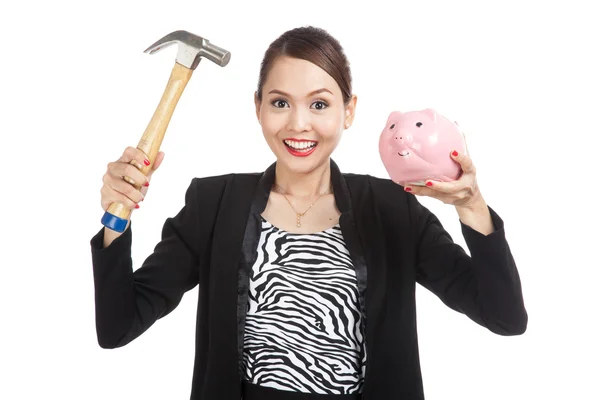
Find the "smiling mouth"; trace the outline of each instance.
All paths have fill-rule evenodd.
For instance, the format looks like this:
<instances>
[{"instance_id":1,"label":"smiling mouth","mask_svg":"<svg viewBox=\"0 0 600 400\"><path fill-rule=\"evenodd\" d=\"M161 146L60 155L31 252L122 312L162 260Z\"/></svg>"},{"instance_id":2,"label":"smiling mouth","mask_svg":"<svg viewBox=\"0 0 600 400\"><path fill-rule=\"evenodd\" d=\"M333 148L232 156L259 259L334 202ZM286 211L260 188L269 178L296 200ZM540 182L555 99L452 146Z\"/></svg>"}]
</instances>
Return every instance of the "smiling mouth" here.
<instances>
[{"instance_id":1,"label":"smiling mouth","mask_svg":"<svg viewBox=\"0 0 600 400\"><path fill-rule=\"evenodd\" d=\"M319 144L315 141L307 141L287 140L283 140L284 144L288 149L294 153L298 154L309 153Z\"/></svg>"}]
</instances>

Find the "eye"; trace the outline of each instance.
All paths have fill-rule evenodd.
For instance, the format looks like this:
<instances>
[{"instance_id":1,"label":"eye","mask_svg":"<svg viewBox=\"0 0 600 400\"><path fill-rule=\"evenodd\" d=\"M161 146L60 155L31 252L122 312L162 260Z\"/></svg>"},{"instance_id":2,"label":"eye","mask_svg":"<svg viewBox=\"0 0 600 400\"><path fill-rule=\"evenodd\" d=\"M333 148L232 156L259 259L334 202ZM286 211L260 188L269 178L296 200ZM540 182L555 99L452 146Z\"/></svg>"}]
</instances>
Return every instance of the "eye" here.
<instances>
[{"instance_id":1,"label":"eye","mask_svg":"<svg viewBox=\"0 0 600 400\"><path fill-rule=\"evenodd\" d=\"M328 107L327 103L326 103L322 101L316 101L316 102L312 104L316 106L314 107L318 110L322 110Z\"/></svg>"},{"instance_id":2,"label":"eye","mask_svg":"<svg viewBox=\"0 0 600 400\"><path fill-rule=\"evenodd\" d=\"M390 129L394 129L395 125L396 124L392 124L390 127Z\"/></svg>"},{"instance_id":3,"label":"eye","mask_svg":"<svg viewBox=\"0 0 600 400\"><path fill-rule=\"evenodd\" d=\"M280 99L275 99L271 104L277 108L284 108L287 104L288 103L284 100Z\"/></svg>"},{"instance_id":4,"label":"eye","mask_svg":"<svg viewBox=\"0 0 600 400\"><path fill-rule=\"evenodd\" d=\"M421 127L422 125L422 123L421 122L417 122L416 125L417 127Z\"/></svg>"}]
</instances>

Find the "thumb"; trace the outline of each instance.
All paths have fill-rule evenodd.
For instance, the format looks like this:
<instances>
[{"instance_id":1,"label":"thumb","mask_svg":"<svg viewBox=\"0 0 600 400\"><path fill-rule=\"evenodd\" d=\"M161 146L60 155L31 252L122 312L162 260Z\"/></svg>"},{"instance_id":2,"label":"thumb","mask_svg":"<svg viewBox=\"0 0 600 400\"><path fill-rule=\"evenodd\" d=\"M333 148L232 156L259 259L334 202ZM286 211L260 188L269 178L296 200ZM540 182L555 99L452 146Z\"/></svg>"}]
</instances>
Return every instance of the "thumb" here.
<instances>
[{"instance_id":1,"label":"thumb","mask_svg":"<svg viewBox=\"0 0 600 400\"><path fill-rule=\"evenodd\" d=\"M158 168L161 164L164 158L164 152L159 152L150 171L147 173L148 183L152 175ZM147 184L142 186L140 190L144 197L145 195L146 197L149 188L148 188Z\"/></svg>"},{"instance_id":2,"label":"thumb","mask_svg":"<svg viewBox=\"0 0 600 400\"><path fill-rule=\"evenodd\" d=\"M160 151L161 152L158 152L157 156L151 169L147 175L148 178L150 178L154 172L158 169L162 162L164 158L164 152Z\"/></svg>"}]
</instances>

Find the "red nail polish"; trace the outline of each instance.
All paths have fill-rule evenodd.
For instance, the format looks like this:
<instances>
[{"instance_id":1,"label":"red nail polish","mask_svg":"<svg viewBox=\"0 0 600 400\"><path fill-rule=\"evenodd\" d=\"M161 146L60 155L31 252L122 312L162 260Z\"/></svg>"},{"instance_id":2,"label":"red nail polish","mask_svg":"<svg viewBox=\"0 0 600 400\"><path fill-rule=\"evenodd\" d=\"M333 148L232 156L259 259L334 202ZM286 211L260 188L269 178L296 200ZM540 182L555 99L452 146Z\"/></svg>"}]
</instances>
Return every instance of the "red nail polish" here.
<instances>
[{"instance_id":1,"label":"red nail polish","mask_svg":"<svg viewBox=\"0 0 600 400\"><path fill-rule=\"evenodd\" d=\"M143 185L147 187L149 186L149 182L147 182Z\"/></svg>"},{"instance_id":2,"label":"red nail polish","mask_svg":"<svg viewBox=\"0 0 600 400\"><path fill-rule=\"evenodd\" d=\"M452 155L456 157L457 155L458 157L458 155L457 151L453 151Z\"/></svg>"},{"instance_id":3,"label":"red nail polish","mask_svg":"<svg viewBox=\"0 0 600 400\"><path fill-rule=\"evenodd\" d=\"M430 186L429 187L433 185L433 183L429 181L427 183L426 181L426 186Z\"/></svg>"},{"instance_id":4,"label":"red nail polish","mask_svg":"<svg viewBox=\"0 0 600 400\"><path fill-rule=\"evenodd\" d=\"M135 208L138 209L139 207L138 203L137 205L136 203Z\"/></svg>"},{"instance_id":5,"label":"red nail polish","mask_svg":"<svg viewBox=\"0 0 600 400\"><path fill-rule=\"evenodd\" d=\"M412 189L413 188L407 187L406 186L405 191L406 191L410 192Z\"/></svg>"},{"instance_id":6,"label":"red nail polish","mask_svg":"<svg viewBox=\"0 0 600 400\"><path fill-rule=\"evenodd\" d=\"M147 159L145 159L144 162L145 165L148 166L150 165L150 161Z\"/></svg>"}]
</instances>

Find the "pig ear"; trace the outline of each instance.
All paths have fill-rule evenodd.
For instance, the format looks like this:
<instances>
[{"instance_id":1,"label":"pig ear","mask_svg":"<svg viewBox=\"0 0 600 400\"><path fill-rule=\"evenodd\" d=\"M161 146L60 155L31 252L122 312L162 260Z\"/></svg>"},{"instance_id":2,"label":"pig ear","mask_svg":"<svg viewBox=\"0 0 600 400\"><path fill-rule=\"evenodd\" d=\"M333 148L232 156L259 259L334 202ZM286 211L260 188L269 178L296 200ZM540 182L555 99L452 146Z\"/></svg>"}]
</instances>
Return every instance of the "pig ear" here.
<instances>
[{"instance_id":1,"label":"pig ear","mask_svg":"<svg viewBox=\"0 0 600 400\"><path fill-rule=\"evenodd\" d=\"M390 113L386 122L387 127L389 128L389 126L392 122L393 121L397 120L402 114L402 112L398 111L394 111Z\"/></svg>"},{"instance_id":2,"label":"pig ear","mask_svg":"<svg viewBox=\"0 0 600 400\"><path fill-rule=\"evenodd\" d=\"M402 116L403 113L400 111L393 111L389 114L387 122L391 121L391 120L399 117Z\"/></svg>"},{"instance_id":3,"label":"pig ear","mask_svg":"<svg viewBox=\"0 0 600 400\"><path fill-rule=\"evenodd\" d=\"M433 122L436 122L438 114L437 113L434 109L430 108L428 108L424 110L423 109L423 113L429 117Z\"/></svg>"}]
</instances>

